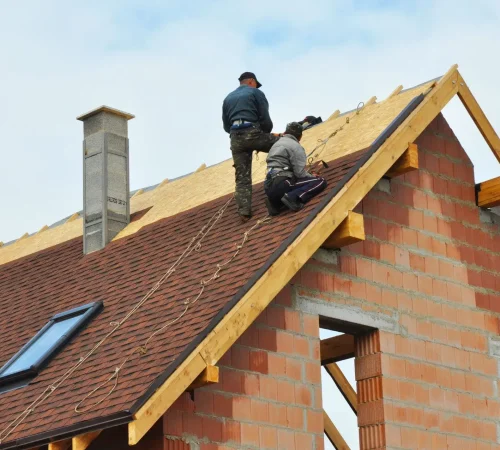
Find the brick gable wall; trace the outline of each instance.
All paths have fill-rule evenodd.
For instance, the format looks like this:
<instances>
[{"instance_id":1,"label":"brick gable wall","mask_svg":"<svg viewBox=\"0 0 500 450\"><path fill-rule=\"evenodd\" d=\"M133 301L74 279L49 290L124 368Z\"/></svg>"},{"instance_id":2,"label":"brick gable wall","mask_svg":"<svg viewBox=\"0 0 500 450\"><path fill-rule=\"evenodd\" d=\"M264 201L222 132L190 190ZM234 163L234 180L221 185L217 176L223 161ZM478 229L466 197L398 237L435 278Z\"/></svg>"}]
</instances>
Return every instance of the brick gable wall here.
<instances>
[{"instance_id":1,"label":"brick gable wall","mask_svg":"<svg viewBox=\"0 0 500 450\"><path fill-rule=\"evenodd\" d=\"M500 412L498 389L499 352L496 342L499 330L498 315L490 311L500 311L500 276L500 226L480 220L484 214L475 205L474 177L472 164L443 117L439 115L417 140L421 169L384 183L370 193L356 210L365 217L366 241L346 247L335 257L321 250L293 280L298 305L310 312L315 308L323 314L335 305L335 313L381 329L357 340L356 373L359 407L360 445L362 449L388 448L395 449L499 449L498 419Z\"/></svg>"}]
</instances>

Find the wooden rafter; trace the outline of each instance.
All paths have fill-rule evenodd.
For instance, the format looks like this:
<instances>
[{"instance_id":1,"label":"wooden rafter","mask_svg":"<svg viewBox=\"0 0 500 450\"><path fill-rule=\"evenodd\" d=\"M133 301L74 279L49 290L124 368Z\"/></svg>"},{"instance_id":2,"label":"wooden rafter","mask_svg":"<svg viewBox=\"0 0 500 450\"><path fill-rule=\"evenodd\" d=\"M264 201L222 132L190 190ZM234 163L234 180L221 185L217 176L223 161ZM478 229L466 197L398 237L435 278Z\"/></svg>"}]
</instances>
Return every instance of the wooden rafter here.
<instances>
[{"instance_id":1,"label":"wooden rafter","mask_svg":"<svg viewBox=\"0 0 500 450\"><path fill-rule=\"evenodd\" d=\"M354 343L354 336L349 334L343 334L333 337L321 340L320 345L321 362L323 365L335 362L337 362L354 357L355 344Z\"/></svg>"},{"instance_id":2,"label":"wooden rafter","mask_svg":"<svg viewBox=\"0 0 500 450\"><path fill-rule=\"evenodd\" d=\"M323 410L324 424L324 430L326 435L334 447L338 450L350 450L350 448L328 415L325 410Z\"/></svg>"},{"instance_id":3,"label":"wooden rafter","mask_svg":"<svg viewBox=\"0 0 500 450\"><path fill-rule=\"evenodd\" d=\"M323 248L331 249L335 249L361 241L365 239L364 220L363 215L352 211L349 211L347 216L337 229L328 237L322 245Z\"/></svg>"},{"instance_id":4,"label":"wooden rafter","mask_svg":"<svg viewBox=\"0 0 500 450\"><path fill-rule=\"evenodd\" d=\"M331 363L324 366L327 372L331 377L343 396L355 414L357 414L357 395L350 383L345 376L342 371L336 363Z\"/></svg>"},{"instance_id":5,"label":"wooden rafter","mask_svg":"<svg viewBox=\"0 0 500 450\"><path fill-rule=\"evenodd\" d=\"M496 178L480 183L476 185L477 199L477 204L479 207L488 208L500 206L500 177L496 177Z\"/></svg>"},{"instance_id":6,"label":"wooden rafter","mask_svg":"<svg viewBox=\"0 0 500 450\"><path fill-rule=\"evenodd\" d=\"M377 98L376 96L372 96L368 101L364 103L363 108L364 108L373 104L376 103Z\"/></svg>"},{"instance_id":7,"label":"wooden rafter","mask_svg":"<svg viewBox=\"0 0 500 450\"><path fill-rule=\"evenodd\" d=\"M219 367L210 365L205 368L205 369L190 385L187 390L190 391L210 384L219 383Z\"/></svg>"},{"instance_id":8,"label":"wooden rafter","mask_svg":"<svg viewBox=\"0 0 500 450\"><path fill-rule=\"evenodd\" d=\"M464 106L498 160L500 163L500 139L468 87L461 75L459 73L458 80L458 95Z\"/></svg>"},{"instance_id":9,"label":"wooden rafter","mask_svg":"<svg viewBox=\"0 0 500 450\"><path fill-rule=\"evenodd\" d=\"M71 449L72 441L71 439L67 439L59 441L55 442L52 442L48 444L48 450L67 450Z\"/></svg>"},{"instance_id":10,"label":"wooden rafter","mask_svg":"<svg viewBox=\"0 0 500 450\"><path fill-rule=\"evenodd\" d=\"M327 121L332 120L336 118L340 115L340 110L336 109L338 110L336 110L331 114L327 120Z\"/></svg>"},{"instance_id":11,"label":"wooden rafter","mask_svg":"<svg viewBox=\"0 0 500 450\"><path fill-rule=\"evenodd\" d=\"M414 143L410 143L407 150L401 156L395 163L387 173L386 176L390 178L402 175L408 172L419 169L418 146Z\"/></svg>"},{"instance_id":12,"label":"wooden rafter","mask_svg":"<svg viewBox=\"0 0 500 450\"><path fill-rule=\"evenodd\" d=\"M194 351L183 360L172 374L134 414L134 420L129 425L129 444L133 446L137 443L205 368L209 364L214 365L244 332L329 236L384 175L407 148L409 142L413 142L423 131L457 92L456 81L459 73L455 64L442 78L404 122L351 178L330 202L276 260L266 272L261 276L241 299L200 343Z\"/></svg>"},{"instance_id":13,"label":"wooden rafter","mask_svg":"<svg viewBox=\"0 0 500 450\"><path fill-rule=\"evenodd\" d=\"M403 87L403 85L399 85L388 97L387 99L388 99L392 98L396 96L402 91Z\"/></svg>"},{"instance_id":14,"label":"wooden rafter","mask_svg":"<svg viewBox=\"0 0 500 450\"><path fill-rule=\"evenodd\" d=\"M98 430L98 431L86 433L72 438L72 450L86 450L90 445L100 434L102 430Z\"/></svg>"}]
</instances>

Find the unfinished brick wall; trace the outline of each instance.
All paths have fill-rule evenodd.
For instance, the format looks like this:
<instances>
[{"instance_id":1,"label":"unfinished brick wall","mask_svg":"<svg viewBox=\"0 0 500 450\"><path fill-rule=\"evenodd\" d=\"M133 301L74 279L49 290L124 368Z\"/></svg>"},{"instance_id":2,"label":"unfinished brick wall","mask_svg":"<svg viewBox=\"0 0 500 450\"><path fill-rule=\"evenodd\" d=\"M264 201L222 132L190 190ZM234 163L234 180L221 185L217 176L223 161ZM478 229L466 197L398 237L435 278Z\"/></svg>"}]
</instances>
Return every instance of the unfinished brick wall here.
<instances>
[{"instance_id":1,"label":"unfinished brick wall","mask_svg":"<svg viewBox=\"0 0 500 450\"><path fill-rule=\"evenodd\" d=\"M291 288L286 288L262 314L220 361L220 383L196 390L194 400L186 393L172 406L164 417L165 450L280 449L288 450L323 449L323 422L321 398L321 371L319 349L319 317L292 310Z\"/></svg>"},{"instance_id":2,"label":"unfinished brick wall","mask_svg":"<svg viewBox=\"0 0 500 450\"><path fill-rule=\"evenodd\" d=\"M495 339L499 334L498 313L500 309L500 226L480 220L488 217L475 206L474 176L472 164L443 117L439 115L417 140L421 169L392 180L381 189L374 189L356 209L365 217L366 241L346 247L335 257L335 253L322 251L304 267L292 282L298 302L314 304L324 313L326 305L335 305L337 311L347 311L356 322L356 314L363 323L381 329L358 339L356 347L356 373L359 407L360 445L362 449L388 448L395 449L499 449L499 432L500 402L498 388L499 347Z\"/></svg>"}]
</instances>

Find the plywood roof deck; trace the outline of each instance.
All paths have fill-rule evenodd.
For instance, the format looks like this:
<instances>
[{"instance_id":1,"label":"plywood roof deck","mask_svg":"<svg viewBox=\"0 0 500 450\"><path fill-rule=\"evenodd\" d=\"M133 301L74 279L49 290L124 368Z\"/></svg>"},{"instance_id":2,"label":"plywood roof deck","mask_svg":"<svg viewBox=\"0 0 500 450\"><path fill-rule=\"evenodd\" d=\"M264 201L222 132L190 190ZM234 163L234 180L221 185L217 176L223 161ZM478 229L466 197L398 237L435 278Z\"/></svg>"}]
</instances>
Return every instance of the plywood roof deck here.
<instances>
[{"instance_id":1,"label":"plywood roof deck","mask_svg":"<svg viewBox=\"0 0 500 450\"><path fill-rule=\"evenodd\" d=\"M155 189L147 190L131 199L131 213L151 208L142 218L129 224L115 239L119 239L134 233L146 225L182 212L230 193L234 192L234 170L232 166L232 160L228 159L220 163L167 183L160 183ZM429 88L433 82L428 82L409 89L378 103L374 103L364 107L360 113L354 116L344 128L331 138L321 151L319 158L328 161L333 160L368 147L373 141L403 109L413 97ZM82 235L82 217L48 229L41 233L32 235L0 248L0 264L4 264ZM304 133L302 143L308 152L315 148L321 140L326 138L346 122L346 117L352 116L353 112L348 112L317 125ZM263 182L265 171L265 156L261 153L258 161L254 160L254 169L253 184Z\"/></svg>"}]
</instances>

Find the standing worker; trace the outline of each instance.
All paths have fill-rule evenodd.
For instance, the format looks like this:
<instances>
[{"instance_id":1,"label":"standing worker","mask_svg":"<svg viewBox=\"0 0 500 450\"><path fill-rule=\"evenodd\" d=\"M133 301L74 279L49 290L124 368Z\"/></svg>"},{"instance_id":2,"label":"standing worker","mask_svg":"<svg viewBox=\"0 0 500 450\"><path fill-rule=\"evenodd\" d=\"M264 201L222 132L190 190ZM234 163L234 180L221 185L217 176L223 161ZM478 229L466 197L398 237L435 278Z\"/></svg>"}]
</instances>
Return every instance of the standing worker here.
<instances>
[{"instance_id":1,"label":"standing worker","mask_svg":"<svg viewBox=\"0 0 500 450\"><path fill-rule=\"evenodd\" d=\"M251 203L252 199L252 181L251 177L252 155L253 150L268 152L274 143L278 140L279 136L271 134L273 123L269 114L269 106L265 94L258 89L262 86L253 72L245 72L239 78L240 86L226 97L223 103L223 112L222 116L224 129L230 135L231 149L234 163L236 184L235 197L239 214L243 222L248 221L252 215Z\"/></svg>"},{"instance_id":2,"label":"standing worker","mask_svg":"<svg viewBox=\"0 0 500 450\"><path fill-rule=\"evenodd\" d=\"M284 135L272 146L267 157L267 174L264 187L267 196L266 203L270 215L277 215L285 207L294 211L300 210L307 202L326 188L327 183L324 178L313 175L306 170L307 157L305 150L300 143L303 130L302 125L296 122L292 122L287 125Z\"/></svg>"}]
</instances>

